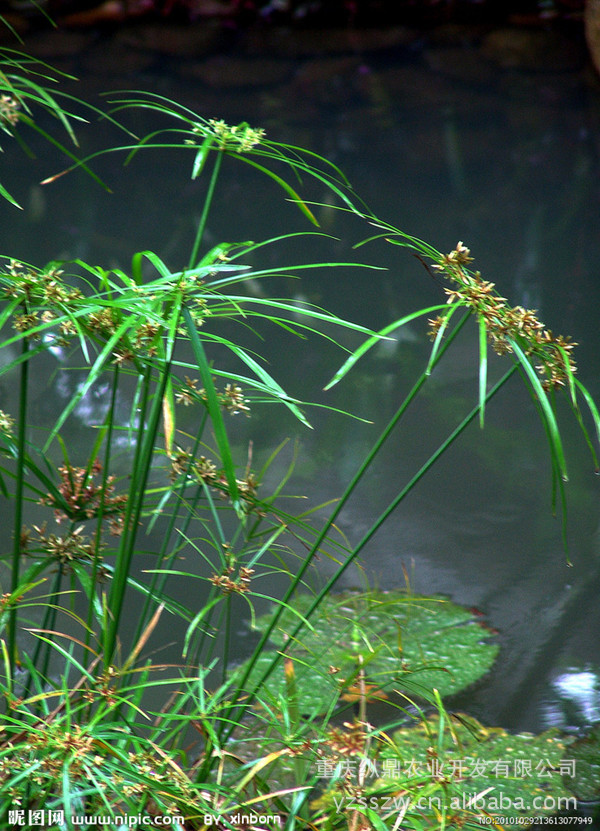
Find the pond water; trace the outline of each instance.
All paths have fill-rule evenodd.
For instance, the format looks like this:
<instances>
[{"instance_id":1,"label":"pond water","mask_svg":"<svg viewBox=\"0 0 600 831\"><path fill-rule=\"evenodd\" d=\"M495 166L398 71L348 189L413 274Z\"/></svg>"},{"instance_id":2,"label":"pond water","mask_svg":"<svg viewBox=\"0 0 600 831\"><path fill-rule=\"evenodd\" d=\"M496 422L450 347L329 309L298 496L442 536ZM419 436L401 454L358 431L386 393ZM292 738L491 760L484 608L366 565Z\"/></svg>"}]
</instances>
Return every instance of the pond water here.
<instances>
[{"instance_id":1,"label":"pond water","mask_svg":"<svg viewBox=\"0 0 600 831\"><path fill-rule=\"evenodd\" d=\"M472 250L478 267L512 303L536 308L547 326L576 339L581 380L600 396L600 356L598 331L600 239L600 87L577 36L534 32L537 62L515 54L509 35L448 27L427 33L399 30L366 35L257 32L243 36L205 29L200 57L185 31L163 36L153 27L138 27L110 36L80 34L37 37L30 46L54 64L81 77L82 85L65 87L86 99L103 90L140 88L181 101L201 115L266 127L269 138L309 147L341 166L355 189L381 218L446 252L462 239ZM363 553L364 575L373 586L403 587L406 573L416 593L441 593L484 612L498 636L502 651L495 671L458 703L484 721L515 729L538 730L553 724L573 728L600 717L600 575L597 478L567 407L561 407L570 462L568 540L572 567L567 567L559 520L552 517L550 468L545 438L533 404L520 381L514 378L489 406L485 432L473 424L387 522ZM41 145L32 163L3 141L2 181L24 205L26 219L4 203L0 251L32 263L68 256L126 268L134 251L152 248L175 270L186 263L205 183L189 181L190 160L180 152L140 157L123 170L121 157L102 158L95 166L114 191L108 195L83 175L72 174L43 189L34 183L62 168L60 160ZM299 442L295 477L286 490L304 494L316 505L340 495L364 455L426 361L429 347L424 324L417 321L403 335L357 365L355 373L329 395L320 392L345 356L322 341L295 342L272 330L263 343L253 342L291 395L347 409L374 423L366 424L319 409L311 412L312 433L281 413L258 414L237 427L240 448L252 437L258 460L288 435ZM387 271L320 270L295 283L266 288L316 303L364 325L380 328L411 310L443 301L442 289L410 253L380 242L353 252L350 246L371 231L321 208L324 226L338 241L306 238L284 248L277 261L354 260L385 266ZM475 401L477 390L476 334L468 331L434 376L339 521L341 529L354 543ZM306 228L299 211L283 203L278 189L238 163L225 169L223 191L208 226L209 241L259 239ZM35 381L39 408L67 394L45 376ZM84 150L103 145L104 127L81 132ZM363 577L356 569L344 577L341 587L359 585ZM89 409L79 415L83 421L96 417ZM315 202L328 196L312 188Z\"/></svg>"}]
</instances>

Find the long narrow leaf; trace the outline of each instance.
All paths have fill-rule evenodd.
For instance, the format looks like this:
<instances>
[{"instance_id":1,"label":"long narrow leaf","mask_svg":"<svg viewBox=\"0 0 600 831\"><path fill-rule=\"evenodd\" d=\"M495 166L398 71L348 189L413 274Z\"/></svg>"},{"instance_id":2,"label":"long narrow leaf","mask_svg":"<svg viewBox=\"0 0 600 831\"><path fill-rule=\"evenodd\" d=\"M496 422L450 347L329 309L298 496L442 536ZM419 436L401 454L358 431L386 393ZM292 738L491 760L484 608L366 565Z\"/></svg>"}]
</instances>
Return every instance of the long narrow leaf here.
<instances>
[{"instance_id":1,"label":"long narrow leaf","mask_svg":"<svg viewBox=\"0 0 600 831\"><path fill-rule=\"evenodd\" d=\"M63 424L100 375L107 359L112 352L116 344L124 333L133 325L132 319L125 319L110 337L91 368L86 379L58 418L49 435L43 448L43 452L46 453Z\"/></svg>"},{"instance_id":2,"label":"long narrow leaf","mask_svg":"<svg viewBox=\"0 0 600 831\"><path fill-rule=\"evenodd\" d=\"M437 331L426 370L426 374L430 375L437 362L442 347L442 343L452 317L458 308L462 308L462 304L456 303L449 307L447 312Z\"/></svg>"},{"instance_id":3,"label":"long narrow leaf","mask_svg":"<svg viewBox=\"0 0 600 831\"><path fill-rule=\"evenodd\" d=\"M447 307L444 305L440 305L421 310L407 315L382 329L373 336L369 338L355 350L324 388L324 390L328 390L340 381L366 352L386 338L389 334L412 320Z\"/></svg>"},{"instance_id":4,"label":"long narrow leaf","mask_svg":"<svg viewBox=\"0 0 600 831\"><path fill-rule=\"evenodd\" d=\"M539 377L536 371L520 346L514 339L510 339L511 346L530 382L534 395L540 406L540 410L548 435L553 463L556 467L558 475L563 482L568 482L567 467L560 433L555 415Z\"/></svg>"},{"instance_id":5,"label":"long narrow leaf","mask_svg":"<svg viewBox=\"0 0 600 831\"><path fill-rule=\"evenodd\" d=\"M312 426L298 406L294 399L290 398L282 387L243 349L232 344L231 349L247 366L253 370L256 374L265 384L269 391L276 395L278 399L285 404L296 417L306 426L312 430Z\"/></svg>"},{"instance_id":6,"label":"long narrow leaf","mask_svg":"<svg viewBox=\"0 0 600 831\"><path fill-rule=\"evenodd\" d=\"M108 192L112 192L111 188L96 174L91 170L85 162L80 160L67 148L46 131L42 129L39 125L27 116L21 116L21 120L27 124L47 141L58 149L63 153L76 162L76 167L82 167L89 176ZM47 184L59 178L62 174L57 174L43 179L41 184Z\"/></svg>"},{"instance_id":7,"label":"long narrow leaf","mask_svg":"<svg viewBox=\"0 0 600 831\"><path fill-rule=\"evenodd\" d=\"M321 226L312 212L294 189L283 179L272 171L256 162L247 155L239 155L240 160L254 167L277 183L291 198L294 203L296 203L301 211L309 220L313 224L317 227Z\"/></svg>"},{"instance_id":8,"label":"long narrow leaf","mask_svg":"<svg viewBox=\"0 0 600 831\"><path fill-rule=\"evenodd\" d=\"M223 418L210 370L202 343L199 337L191 314L188 308L183 306L183 316L190 339L191 344L207 397L207 404L222 462L229 491L235 509L241 519L243 514L231 451Z\"/></svg>"},{"instance_id":9,"label":"long narrow leaf","mask_svg":"<svg viewBox=\"0 0 600 831\"><path fill-rule=\"evenodd\" d=\"M2 184L0 184L0 195L16 207L22 210L22 206L15 200Z\"/></svg>"},{"instance_id":10,"label":"long narrow leaf","mask_svg":"<svg viewBox=\"0 0 600 831\"><path fill-rule=\"evenodd\" d=\"M483 429L485 421L485 409L486 397L488 364L487 355L488 346L487 341L487 330L485 321L483 317L479 317L478 323L479 327L479 420L480 428Z\"/></svg>"}]
</instances>

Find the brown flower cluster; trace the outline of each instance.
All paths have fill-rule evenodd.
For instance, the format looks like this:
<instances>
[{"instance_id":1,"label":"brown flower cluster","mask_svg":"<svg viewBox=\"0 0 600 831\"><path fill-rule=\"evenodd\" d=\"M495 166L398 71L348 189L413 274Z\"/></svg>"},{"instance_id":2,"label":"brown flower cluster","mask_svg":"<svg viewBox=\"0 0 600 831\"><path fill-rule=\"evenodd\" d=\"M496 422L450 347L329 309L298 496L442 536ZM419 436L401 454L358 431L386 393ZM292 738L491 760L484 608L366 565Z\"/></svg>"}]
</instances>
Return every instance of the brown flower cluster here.
<instances>
[{"instance_id":1,"label":"brown flower cluster","mask_svg":"<svg viewBox=\"0 0 600 831\"><path fill-rule=\"evenodd\" d=\"M27 338L36 339L40 337L39 333L30 331L40 326L51 324L56 320L58 333L55 338L56 345L62 346L67 345L69 339L77 333L77 328L68 315L84 297L79 290L68 285L62 279L63 272L56 267L50 266L43 270L35 269L11 258L4 273L0 273L0 281L3 285L3 294L6 298L19 300L19 312L14 314L13 327L20 332L27 333Z\"/></svg>"},{"instance_id":2,"label":"brown flower cluster","mask_svg":"<svg viewBox=\"0 0 600 831\"><path fill-rule=\"evenodd\" d=\"M246 593L250 591L250 583L255 570L244 567L240 567L236 578L232 580L230 575L235 571L234 567L228 566L221 575L214 575L210 578L210 582L217 587L221 589L222 593L227 594L235 593L242 594Z\"/></svg>"},{"instance_id":3,"label":"brown flower cluster","mask_svg":"<svg viewBox=\"0 0 600 831\"><path fill-rule=\"evenodd\" d=\"M367 740L369 735L368 731L372 729L371 725L358 721L353 722L344 722L343 726L345 729L334 727L328 732L325 744L332 750L334 754L341 757L355 756L365 753Z\"/></svg>"},{"instance_id":4,"label":"brown flower cluster","mask_svg":"<svg viewBox=\"0 0 600 831\"><path fill-rule=\"evenodd\" d=\"M452 288L445 288L448 304L459 304L468 307L485 325L491 346L497 354L502 355L513 352L513 344L517 343L527 355L538 361L536 368L542 379L542 386L547 390L564 387L577 369L571 355L576 344L567 337L553 335L536 316L536 310L529 310L519 306L511 307L505 298L496 293L495 284L482 279L480 272L468 270L468 265L473 261L468 248L460 241L453 251L443 256L433 267L442 273L454 284ZM434 339L446 321L446 315L442 314L429 321L429 334Z\"/></svg>"},{"instance_id":5,"label":"brown flower cluster","mask_svg":"<svg viewBox=\"0 0 600 831\"><path fill-rule=\"evenodd\" d=\"M227 412L231 414L236 414L243 411L248 416L250 412L247 401L244 397L242 388L232 383L228 383L223 392L217 391L217 398L221 407ZM198 379L192 379L186 375L184 384L175 395L175 399L176 403L189 406L199 399L206 403L207 399L207 395L204 388L198 388Z\"/></svg>"},{"instance_id":6,"label":"brown flower cluster","mask_svg":"<svg viewBox=\"0 0 600 831\"><path fill-rule=\"evenodd\" d=\"M250 152L256 145L260 144L265 136L265 131L261 128L252 128L245 122L231 127L222 120L210 119L208 123L211 131L218 141L219 149L224 150L231 150L238 153ZM204 134L203 130L200 134Z\"/></svg>"},{"instance_id":7,"label":"brown flower cluster","mask_svg":"<svg viewBox=\"0 0 600 831\"><path fill-rule=\"evenodd\" d=\"M10 259L6 268L6 272L2 274L4 286L4 296L18 298L31 302L65 305L82 298L81 292L65 284L62 278L63 271L55 266L50 266L44 270L35 269L16 260Z\"/></svg>"},{"instance_id":8,"label":"brown flower cluster","mask_svg":"<svg viewBox=\"0 0 600 831\"><path fill-rule=\"evenodd\" d=\"M127 501L127 495L113 495L115 476L108 476L106 482L97 481L102 471L102 466L97 460L90 470L72 466L68 464L58 468L61 482L58 488L61 496L60 502L52 493L41 499L41 503L55 508L55 517L58 523L67 518L74 521L88 520L100 515L111 518L111 532L116 535L123 531L124 514Z\"/></svg>"},{"instance_id":9,"label":"brown flower cluster","mask_svg":"<svg viewBox=\"0 0 600 831\"><path fill-rule=\"evenodd\" d=\"M83 526L67 532L63 537L52 533L47 534L45 525L39 526L33 526L38 536L44 552L61 564L64 570L71 571L75 562L93 562L96 557L94 545L83 535ZM98 556L98 560L103 559Z\"/></svg>"},{"instance_id":10,"label":"brown flower cluster","mask_svg":"<svg viewBox=\"0 0 600 831\"><path fill-rule=\"evenodd\" d=\"M190 453L178 447L177 451L171 458L171 478L175 479L181 475L185 475L192 480L205 483L225 497L228 492L228 482L223 470L219 470L212 460L202 455L193 460ZM244 479L236 479L239 495L248 502L253 503L256 497L259 484L253 474L248 472Z\"/></svg>"},{"instance_id":11,"label":"brown flower cluster","mask_svg":"<svg viewBox=\"0 0 600 831\"><path fill-rule=\"evenodd\" d=\"M62 270L52 265L44 269L36 269L11 258L0 273L0 293L6 298L19 300L13 318L13 327L30 339L39 338L42 330L57 346L66 346L75 335L105 342L126 322L130 323L115 346L113 355L115 363L120 364L140 358L152 358L157 354L160 338L168 329L161 317L169 305L173 291L189 295L194 322L198 327L210 313L202 289L202 283L192 277L184 281L174 275L172 281L164 284L164 301L160 303L160 296L143 287L126 284L122 290L124 296L119 297L119 291L106 298L94 297L91 303L78 288L72 287L65 281ZM148 303L156 304L152 313L148 309Z\"/></svg>"}]
</instances>

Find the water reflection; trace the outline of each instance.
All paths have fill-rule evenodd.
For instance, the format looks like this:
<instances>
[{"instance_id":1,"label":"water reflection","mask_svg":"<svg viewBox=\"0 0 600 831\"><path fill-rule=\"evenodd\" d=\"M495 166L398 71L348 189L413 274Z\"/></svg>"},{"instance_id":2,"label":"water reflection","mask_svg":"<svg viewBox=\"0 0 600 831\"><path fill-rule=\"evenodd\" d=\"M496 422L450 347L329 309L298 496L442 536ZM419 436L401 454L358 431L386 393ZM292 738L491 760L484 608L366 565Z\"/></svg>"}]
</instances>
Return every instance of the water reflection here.
<instances>
[{"instance_id":1,"label":"water reflection","mask_svg":"<svg viewBox=\"0 0 600 831\"><path fill-rule=\"evenodd\" d=\"M551 684L550 693L543 707L546 721L551 725L565 729L588 727L595 722L600 722L600 681L597 670L569 667L564 671L555 677Z\"/></svg>"},{"instance_id":2,"label":"water reflection","mask_svg":"<svg viewBox=\"0 0 600 831\"><path fill-rule=\"evenodd\" d=\"M446 251L465 238L484 273L513 302L538 307L549 327L571 333L580 341L581 379L599 394L600 353L597 332L599 237L597 137L600 109L597 83L579 66L536 72L500 68L475 49L423 38L384 54L285 58L284 73L253 60L246 68L264 75L241 86L222 83L201 60L157 62L127 78L115 77L115 66L89 60L81 89L140 86L179 99L204 115L268 126L269 137L307 145L339 164L368 203L386 219ZM472 426L365 549L364 572L348 572L342 585L355 585L364 579L390 589L405 584L405 567L416 592L439 592L487 612L503 646L497 669L463 701L481 720L534 730L556 718L545 703L548 689L577 702L583 696L555 674L568 654L583 664L600 664L598 585L597 487L579 438L566 436L571 463L569 540L574 567L567 569L558 521L551 519L548 454L533 403L514 381L490 407L485 434ZM132 252L151 247L175 270L186 261L205 184L189 180L189 160L175 154L141 158L124 170L113 156L100 161L97 168L115 192L108 195L75 174L45 189L25 184L56 170L60 163L43 152L33 168L21 157L11 155L5 183L26 205L28 227L5 205L0 249L30 262L72 256L127 268ZM316 504L339 495L377 434L428 358L424 327L417 324L357 366L356 374L329 396L319 393L343 357L325 344L284 345L272 331L265 343L250 342L268 356L275 377L283 378L289 393L358 412L372 427L322 410L313 414L314 434L301 431L283 414L264 413L234 427L235 440L243 447L252 437L258 462L286 435L297 434L301 446L295 486ZM339 521L342 531L354 543L473 403L476 393L477 361L473 331L434 376ZM323 208L326 228L338 241L313 240L316 260L360 258L388 267L387 274L325 271L304 276L301 297L369 326L383 326L407 311L444 300L440 287L415 259L382 243L353 254L348 246L369 232ZM237 165L227 173L223 198L209 224L209 241L258 238L305 227L297 211ZM76 373L53 367L40 381L40 406L71 396L78 386ZM77 416L88 426L102 422L106 392L98 387L81 400ZM265 248L263 264L302 261L307 247L306 239L289 245L284 253ZM103 136L93 132L83 136L86 151L102 144ZM265 283L262 290L293 294L297 288Z\"/></svg>"}]
</instances>

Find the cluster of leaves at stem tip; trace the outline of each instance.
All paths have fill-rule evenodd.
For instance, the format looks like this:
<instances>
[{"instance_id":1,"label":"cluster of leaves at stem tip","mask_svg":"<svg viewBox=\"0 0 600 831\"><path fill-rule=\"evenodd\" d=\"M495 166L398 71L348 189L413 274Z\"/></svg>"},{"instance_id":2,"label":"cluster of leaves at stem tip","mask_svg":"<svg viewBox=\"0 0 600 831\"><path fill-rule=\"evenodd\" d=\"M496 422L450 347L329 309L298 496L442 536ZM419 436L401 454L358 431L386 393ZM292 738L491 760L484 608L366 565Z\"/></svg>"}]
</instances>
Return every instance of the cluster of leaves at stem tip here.
<instances>
[{"instance_id":1,"label":"cluster of leaves at stem tip","mask_svg":"<svg viewBox=\"0 0 600 831\"><path fill-rule=\"evenodd\" d=\"M262 128L251 128L245 121L238 125L230 126L221 119L209 119L206 127L196 126L192 128L192 133L204 139L207 135L215 137L218 150L227 150L237 153L251 152L264 138L267 132ZM185 144L196 145L195 139L185 139Z\"/></svg>"},{"instance_id":2,"label":"cluster of leaves at stem tip","mask_svg":"<svg viewBox=\"0 0 600 831\"><path fill-rule=\"evenodd\" d=\"M441 272L452 283L452 287L444 287L448 304L457 304L466 306L484 323L489 341L494 351L500 356L513 352L513 341L519 343L523 348L525 355L540 362L535 367L542 378L542 387L547 391L564 387L576 371L576 366L571 356L572 351L577 344L568 337L553 335L537 317L537 311L518 306L510 307L506 299L495 292L495 284L483 279L479 271L472 272L466 267L473 261L469 248L459 241L454 250L443 256L439 262L433 264L433 268ZM429 334L434 340L447 324L448 314L443 313L428 321L430 325Z\"/></svg>"}]
</instances>

